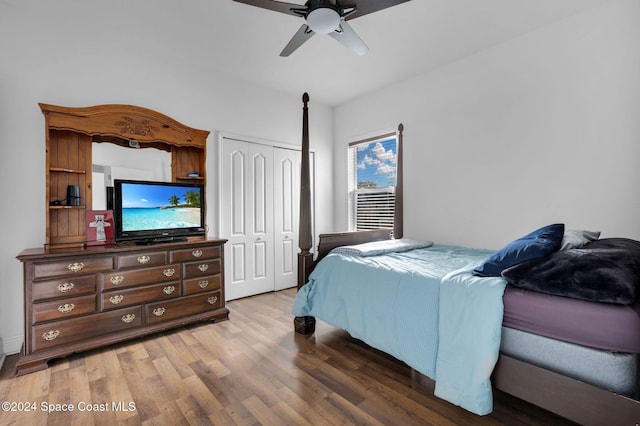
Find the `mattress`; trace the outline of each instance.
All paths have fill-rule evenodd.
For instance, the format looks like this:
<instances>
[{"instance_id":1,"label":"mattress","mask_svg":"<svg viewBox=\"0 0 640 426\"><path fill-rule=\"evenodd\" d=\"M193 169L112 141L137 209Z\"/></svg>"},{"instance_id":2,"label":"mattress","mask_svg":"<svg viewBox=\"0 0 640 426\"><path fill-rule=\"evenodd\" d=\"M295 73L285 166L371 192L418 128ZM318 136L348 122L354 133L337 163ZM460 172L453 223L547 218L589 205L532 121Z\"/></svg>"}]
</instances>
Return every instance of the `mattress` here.
<instances>
[{"instance_id":1,"label":"mattress","mask_svg":"<svg viewBox=\"0 0 640 426\"><path fill-rule=\"evenodd\" d=\"M502 330L501 353L585 382L635 399L639 394L640 354L622 353L596 349L557 340L509 328L504 326Z\"/></svg>"},{"instance_id":2,"label":"mattress","mask_svg":"<svg viewBox=\"0 0 640 426\"><path fill-rule=\"evenodd\" d=\"M503 326L554 339L603 350L628 353L640 353L640 300L632 305L621 305L592 302L557 296L521 289L508 285L503 296L504 306Z\"/></svg>"}]
</instances>

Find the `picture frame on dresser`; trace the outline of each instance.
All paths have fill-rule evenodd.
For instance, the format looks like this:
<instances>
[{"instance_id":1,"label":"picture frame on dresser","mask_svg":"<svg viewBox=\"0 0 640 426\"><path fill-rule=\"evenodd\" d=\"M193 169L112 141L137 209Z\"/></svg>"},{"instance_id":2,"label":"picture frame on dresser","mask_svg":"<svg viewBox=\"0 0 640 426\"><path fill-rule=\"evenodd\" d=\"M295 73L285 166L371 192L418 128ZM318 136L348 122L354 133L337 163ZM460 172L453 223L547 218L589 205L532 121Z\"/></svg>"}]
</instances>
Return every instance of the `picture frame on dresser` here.
<instances>
[{"instance_id":1,"label":"picture frame on dresser","mask_svg":"<svg viewBox=\"0 0 640 426\"><path fill-rule=\"evenodd\" d=\"M90 246L111 245L115 244L115 227L113 214L113 210L86 210L86 232L87 238L86 245Z\"/></svg>"}]
</instances>

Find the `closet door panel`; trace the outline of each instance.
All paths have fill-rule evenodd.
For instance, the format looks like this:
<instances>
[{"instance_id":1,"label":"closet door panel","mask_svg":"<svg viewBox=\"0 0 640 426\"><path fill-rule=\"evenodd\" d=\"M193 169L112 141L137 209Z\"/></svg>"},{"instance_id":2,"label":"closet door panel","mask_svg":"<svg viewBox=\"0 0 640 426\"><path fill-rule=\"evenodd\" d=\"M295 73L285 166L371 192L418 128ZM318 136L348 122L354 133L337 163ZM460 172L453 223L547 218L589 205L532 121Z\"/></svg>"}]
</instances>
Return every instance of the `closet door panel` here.
<instances>
[{"instance_id":1,"label":"closet door panel","mask_svg":"<svg viewBox=\"0 0 640 426\"><path fill-rule=\"evenodd\" d=\"M269 146L257 144L249 144L249 153L251 158L249 171L250 181L248 186L251 199L249 203L252 209L249 215L251 219L251 233L253 257L252 267L253 275L250 288L251 294L257 294L274 290L273 255L273 243L274 239L273 216L273 148Z\"/></svg>"},{"instance_id":2,"label":"closet door panel","mask_svg":"<svg viewBox=\"0 0 640 426\"><path fill-rule=\"evenodd\" d=\"M231 281L234 283L240 283L246 280L247 265L246 264L246 248L244 244L240 243L236 243L231 246L230 254L232 257L231 265L232 263L231 276Z\"/></svg>"},{"instance_id":3,"label":"closet door panel","mask_svg":"<svg viewBox=\"0 0 640 426\"><path fill-rule=\"evenodd\" d=\"M245 174L246 152L240 151L234 151L230 154L231 160L230 180L231 186L231 190L230 194L231 200L229 204L230 210L229 212L231 221L231 230L234 235L245 235L245 222L246 210L245 205L246 193Z\"/></svg>"},{"instance_id":4,"label":"closet door panel","mask_svg":"<svg viewBox=\"0 0 640 426\"><path fill-rule=\"evenodd\" d=\"M293 287L297 285L296 259L297 253L299 206L300 167L301 157L300 151L281 148L274 148L274 178L275 240L275 290Z\"/></svg>"},{"instance_id":5,"label":"closet door panel","mask_svg":"<svg viewBox=\"0 0 640 426\"><path fill-rule=\"evenodd\" d=\"M230 272L225 291L227 301L274 290L273 251L268 248L273 244L273 197L272 193L273 179L273 148L231 139L224 139L222 151L222 206L221 210L223 234L228 238L229 255L225 256L226 270Z\"/></svg>"}]
</instances>

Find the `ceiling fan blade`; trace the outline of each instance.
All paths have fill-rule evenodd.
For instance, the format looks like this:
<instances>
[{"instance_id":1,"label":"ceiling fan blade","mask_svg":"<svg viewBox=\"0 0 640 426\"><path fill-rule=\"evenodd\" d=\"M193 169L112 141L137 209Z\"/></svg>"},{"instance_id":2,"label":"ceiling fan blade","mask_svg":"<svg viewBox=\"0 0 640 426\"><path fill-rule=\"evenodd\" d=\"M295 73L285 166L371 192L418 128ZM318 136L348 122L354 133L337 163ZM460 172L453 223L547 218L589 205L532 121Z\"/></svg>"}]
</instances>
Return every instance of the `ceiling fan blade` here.
<instances>
[{"instance_id":1,"label":"ceiling fan blade","mask_svg":"<svg viewBox=\"0 0 640 426\"><path fill-rule=\"evenodd\" d=\"M308 40L316 33L304 23L285 47L280 54L281 57L286 57L293 53L297 49Z\"/></svg>"},{"instance_id":2,"label":"ceiling fan blade","mask_svg":"<svg viewBox=\"0 0 640 426\"><path fill-rule=\"evenodd\" d=\"M357 4L357 10L344 18L347 20L351 20L356 18L362 16L381 10L394 6L411 0L369 0L365 1L361 0L356 2Z\"/></svg>"},{"instance_id":3,"label":"ceiling fan blade","mask_svg":"<svg viewBox=\"0 0 640 426\"><path fill-rule=\"evenodd\" d=\"M359 55L363 55L367 53L369 49L365 43L364 43L347 22L343 20L340 24L340 27L335 31L329 34L333 38Z\"/></svg>"},{"instance_id":4,"label":"ceiling fan blade","mask_svg":"<svg viewBox=\"0 0 640 426\"><path fill-rule=\"evenodd\" d=\"M277 1L267 0L234 0L234 1L245 4L262 8L274 11L292 15L297 16L301 16L300 14L293 11L304 11L308 8L302 5Z\"/></svg>"}]
</instances>

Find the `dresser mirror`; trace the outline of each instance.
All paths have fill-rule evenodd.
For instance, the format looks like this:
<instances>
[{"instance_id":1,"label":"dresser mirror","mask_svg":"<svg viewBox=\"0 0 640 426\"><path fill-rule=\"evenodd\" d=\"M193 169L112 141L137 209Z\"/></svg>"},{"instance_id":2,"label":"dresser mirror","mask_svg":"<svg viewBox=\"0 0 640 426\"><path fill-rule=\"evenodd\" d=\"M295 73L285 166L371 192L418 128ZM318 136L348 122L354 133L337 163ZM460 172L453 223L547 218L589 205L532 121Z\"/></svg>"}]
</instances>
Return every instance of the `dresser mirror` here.
<instances>
[{"instance_id":1,"label":"dresser mirror","mask_svg":"<svg viewBox=\"0 0 640 426\"><path fill-rule=\"evenodd\" d=\"M128 179L152 181L171 181L171 153L154 147L145 147L139 143L139 148L120 146L114 143L104 142L92 142L92 189L93 193L92 204L92 210L107 210L106 198L106 188L113 185L114 179Z\"/></svg>"}]
</instances>

